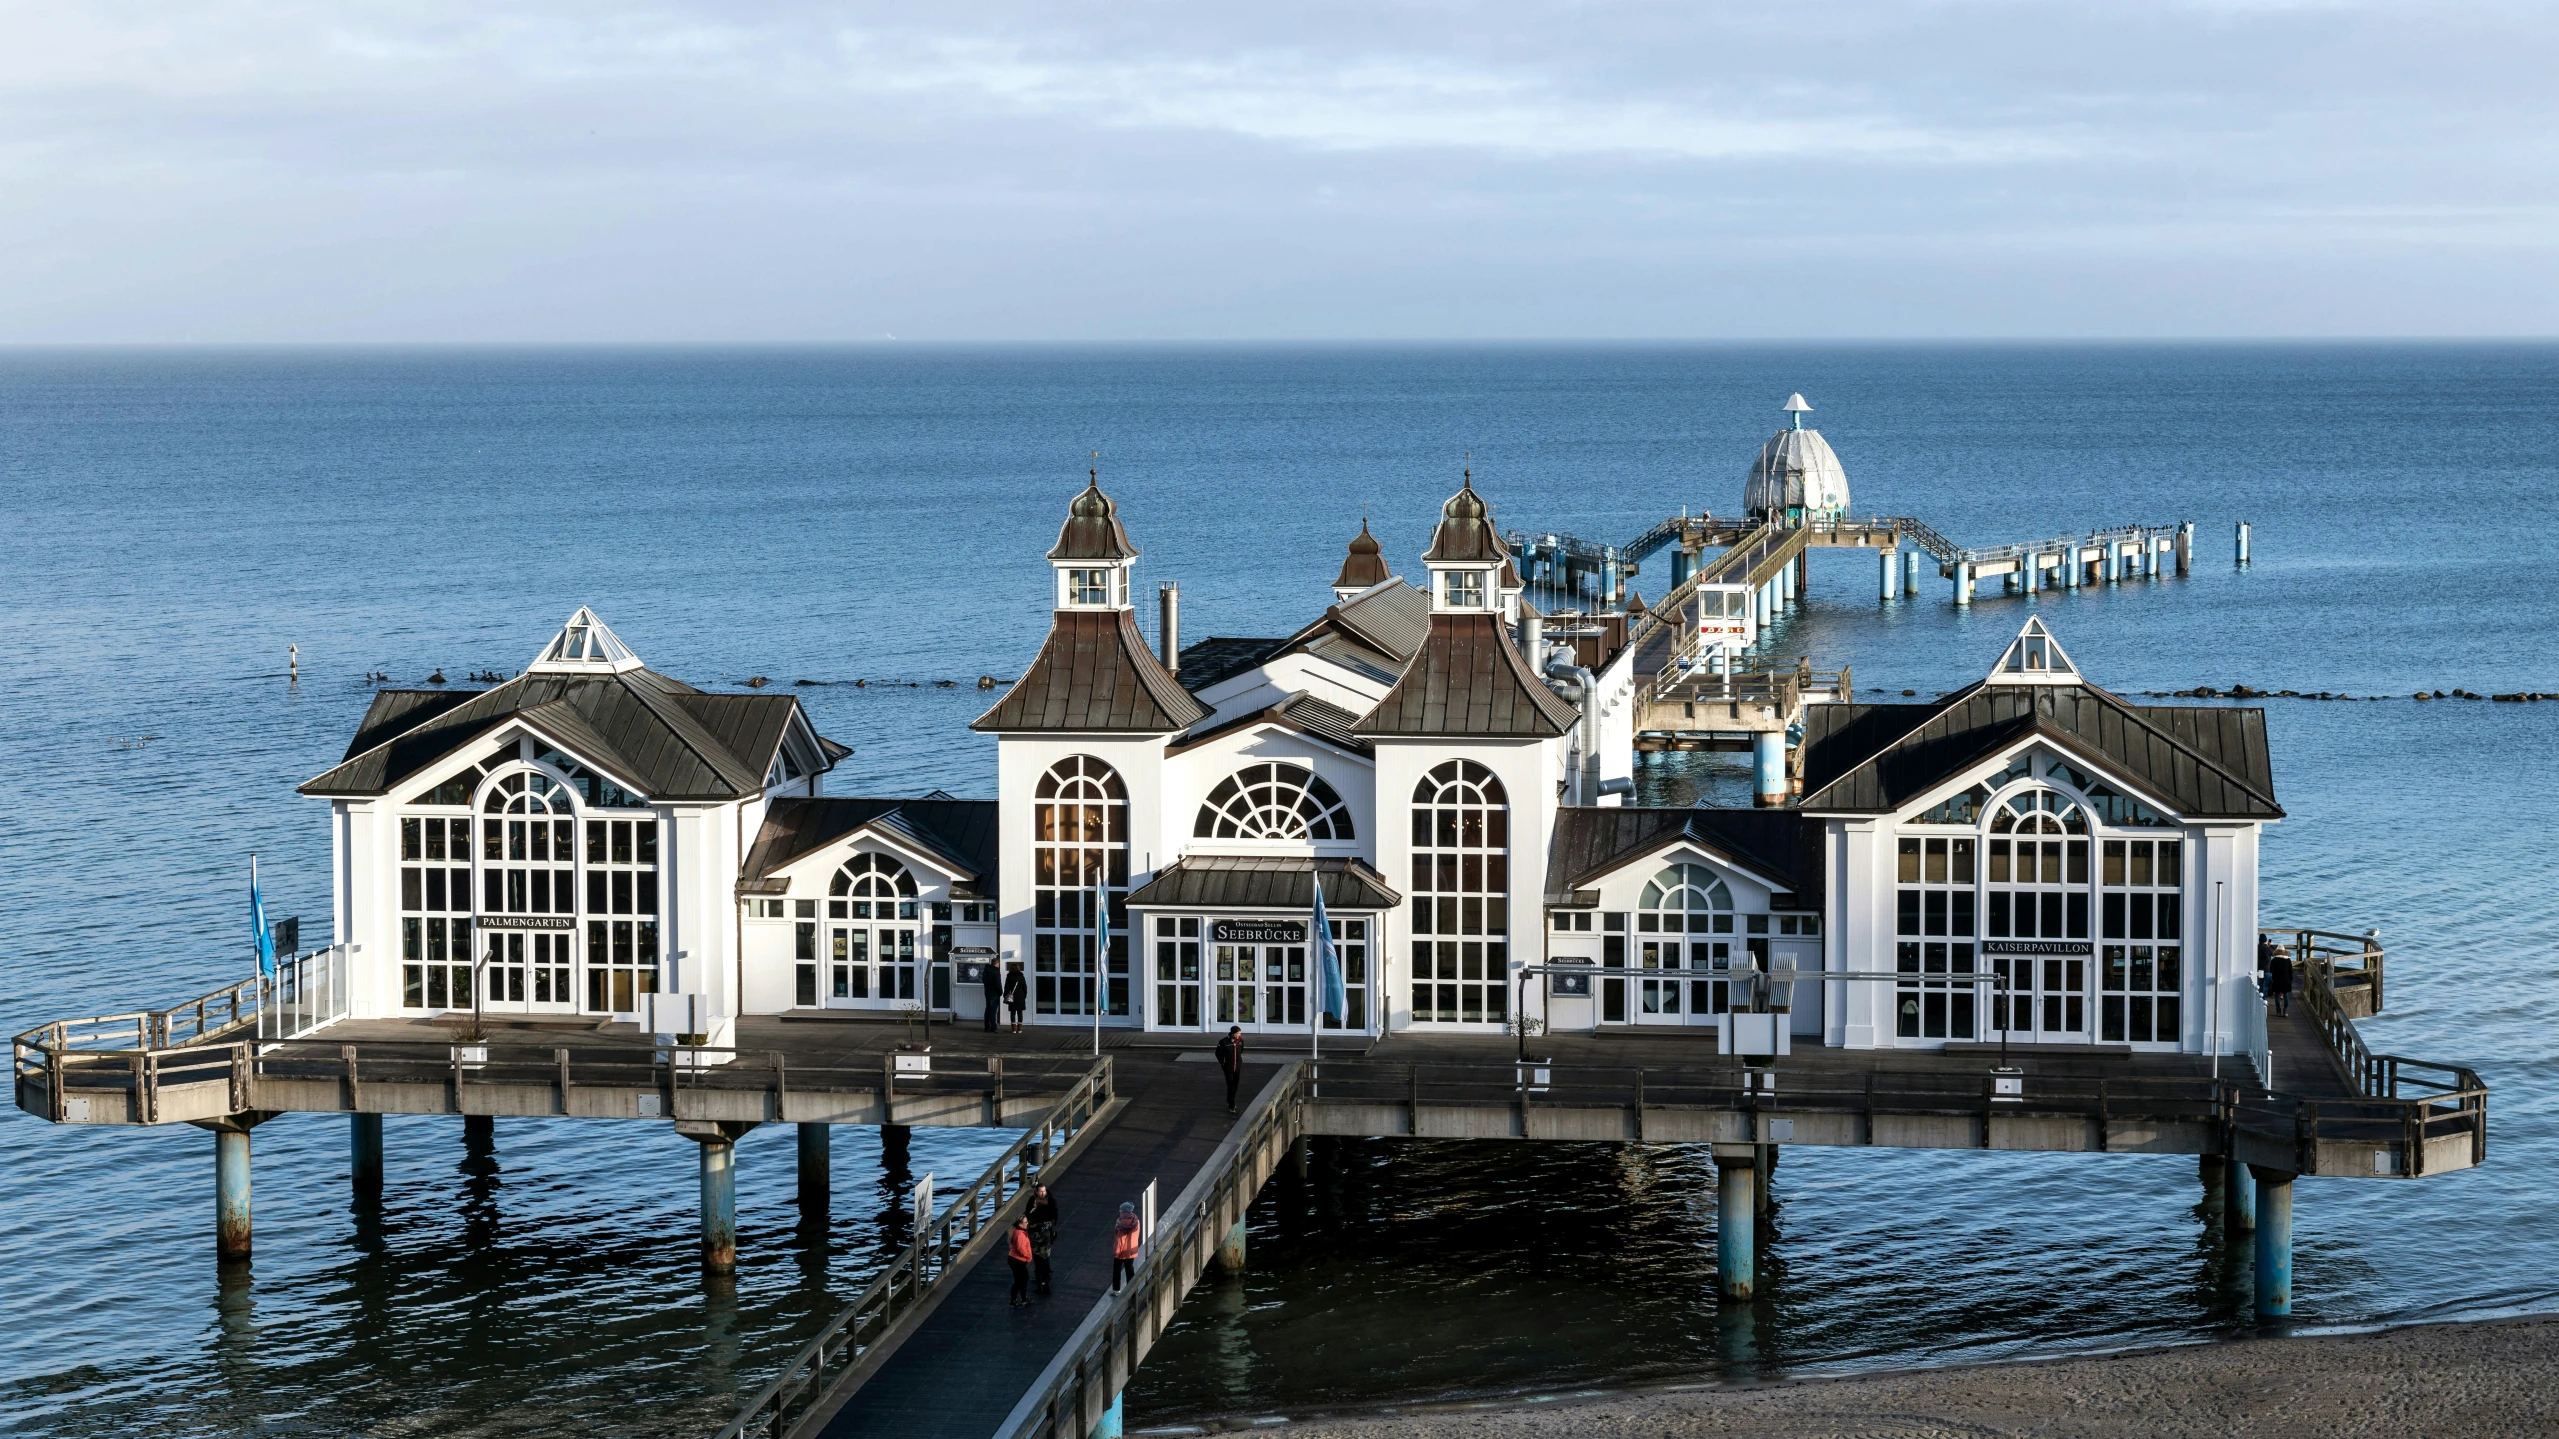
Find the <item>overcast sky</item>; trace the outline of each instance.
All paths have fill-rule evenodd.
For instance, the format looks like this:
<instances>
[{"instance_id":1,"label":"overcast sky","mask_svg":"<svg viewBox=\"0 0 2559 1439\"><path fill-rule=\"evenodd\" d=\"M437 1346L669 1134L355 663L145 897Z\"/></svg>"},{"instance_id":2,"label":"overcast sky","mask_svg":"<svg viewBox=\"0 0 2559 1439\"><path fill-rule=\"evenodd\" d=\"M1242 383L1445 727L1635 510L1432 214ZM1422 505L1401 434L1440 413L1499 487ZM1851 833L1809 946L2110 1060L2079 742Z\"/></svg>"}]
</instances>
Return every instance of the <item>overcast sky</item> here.
<instances>
[{"instance_id":1,"label":"overcast sky","mask_svg":"<svg viewBox=\"0 0 2559 1439\"><path fill-rule=\"evenodd\" d=\"M2559 5L1940 1L1814 4L944 3L938 5L0 2L0 341L541 341L2478 336L2558 334Z\"/></svg>"}]
</instances>

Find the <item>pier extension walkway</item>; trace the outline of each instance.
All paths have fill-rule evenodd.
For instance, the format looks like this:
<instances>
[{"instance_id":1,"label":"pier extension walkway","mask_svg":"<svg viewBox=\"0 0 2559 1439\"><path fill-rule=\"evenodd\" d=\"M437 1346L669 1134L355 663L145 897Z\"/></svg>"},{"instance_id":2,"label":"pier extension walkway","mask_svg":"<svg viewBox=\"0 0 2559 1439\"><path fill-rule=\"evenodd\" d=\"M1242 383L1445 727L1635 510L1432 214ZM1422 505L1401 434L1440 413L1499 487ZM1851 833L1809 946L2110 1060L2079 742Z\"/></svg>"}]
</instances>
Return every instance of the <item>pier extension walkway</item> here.
<instances>
[{"instance_id":1,"label":"pier extension walkway","mask_svg":"<svg viewBox=\"0 0 2559 1439\"><path fill-rule=\"evenodd\" d=\"M1053 1291L1025 1308L1009 1307L1010 1271L1000 1246L991 1246L969 1271L946 1278L938 1306L901 1336L867 1376L842 1386L792 1432L832 1439L984 1439L995 1434L1110 1288L1113 1227L1121 1202L1137 1202L1151 1181L1165 1202L1185 1189L1238 1122L1225 1106L1222 1076L1216 1065L1178 1061L1179 1051L1125 1046L1111 1051L1115 1082L1124 1107L1051 1183L1062 1218L1053 1257ZM1271 1071L1257 1064L1247 1069L1247 1082L1269 1080Z\"/></svg>"}]
</instances>

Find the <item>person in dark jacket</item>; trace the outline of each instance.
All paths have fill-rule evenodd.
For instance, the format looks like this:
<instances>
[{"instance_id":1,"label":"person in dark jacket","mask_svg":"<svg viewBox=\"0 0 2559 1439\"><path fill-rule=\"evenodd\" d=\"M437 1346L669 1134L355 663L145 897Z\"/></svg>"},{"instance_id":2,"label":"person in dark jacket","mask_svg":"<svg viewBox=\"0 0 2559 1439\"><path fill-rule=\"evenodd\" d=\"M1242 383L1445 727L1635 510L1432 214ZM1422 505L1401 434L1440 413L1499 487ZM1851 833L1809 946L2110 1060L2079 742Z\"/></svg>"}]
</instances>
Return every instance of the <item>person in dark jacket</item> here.
<instances>
[{"instance_id":1,"label":"person in dark jacket","mask_svg":"<svg viewBox=\"0 0 2559 1439\"><path fill-rule=\"evenodd\" d=\"M1243 1032L1239 1026L1231 1026L1228 1034L1220 1040L1216 1048L1216 1059L1225 1079L1226 1100L1230 1113L1236 1113L1244 1046Z\"/></svg>"},{"instance_id":2,"label":"person in dark jacket","mask_svg":"<svg viewBox=\"0 0 2559 1439\"><path fill-rule=\"evenodd\" d=\"M1052 1290L1052 1254L1059 1230L1059 1211L1051 1189L1043 1183L1037 1187L1025 1217L1029 1230L1034 1277L1038 1294L1046 1297Z\"/></svg>"},{"instance_id":3,"label":"person in dark jacket","mask_svg":"<svg viewBox=\"0 0 2559 1439\"><path fill-rule=\"evenodd\" d=\"M2273 1000L2277 1015L2288 1015L2290 997L2294 986L2295 968L2290 952L2270 939L2265 942L2266 955L2264 966L2267 993Z\"/></svg>"},{"instance_id":4,"label":"person in dark jacket","mask_svg":"<svg viewBox=\"0 0 2559 1439\"><path fill-rule=\"evenodd\" d=\"M1113 1251L1114 1263L1112 1288L1115 1293L1120 1291L1124 1282L1133 1279L1142 1236L1142 1227L1134 1202L1122 1202L1114 1228Z\"/></svg>"},{"instance_id":5,"label":"person in dark jacket","mask_svg":"<svg viewBox=\"0 0 2559 1439\"><path fill-rule=\"evenodd\" d=\"M1028 1291L1031 1279L1034 1250L1027 1218L1019 1218L1007 1237L1006 1253L1012 1279L1010 1307L1024 1307L1029 1304Z\"/></svg>"},{"instance_id":6,"label":"person in dark jacket","mask_svg":"<svg viewBox=\"0 0 2559 1439\"><path fill-rule=\"evenodd\" d=\"M1024 1015L1028 1001L1028 986L1019 964L1008 966L1005 982L1004 999L1010 1015L1011 1033L1018 1034L1023 1033Z\"/></svg>"},{"instance_id":7,"label":"person in dark jacket","mask_svg":"<svg viewBox=\"0 0 2559 1439\"><path fill-rule=\"evenodd\" d=\"M1004 1000L1004 970L1000 963L990 961L985 965L982 976L984 1003L983 1023L985 1032L992 1033L997 1031Z\"/></svg>"}]
</instances>

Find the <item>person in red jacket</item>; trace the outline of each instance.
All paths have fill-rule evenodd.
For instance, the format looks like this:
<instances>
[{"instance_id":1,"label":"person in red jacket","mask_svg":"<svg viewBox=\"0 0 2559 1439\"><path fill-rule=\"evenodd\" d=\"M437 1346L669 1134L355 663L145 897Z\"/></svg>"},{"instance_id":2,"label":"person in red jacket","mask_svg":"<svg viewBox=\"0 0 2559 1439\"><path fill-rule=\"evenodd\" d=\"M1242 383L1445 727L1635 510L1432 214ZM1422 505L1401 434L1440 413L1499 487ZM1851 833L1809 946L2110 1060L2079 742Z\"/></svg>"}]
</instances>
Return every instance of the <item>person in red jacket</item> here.
<instances>
[{"instance_id":1,"label":"person in red jacket","mask_svg":"<svg viewBox=\"0 0 2559 1439\"><path fill-rule=\"evenodd\" d=\"M1134 1203L1122 1202L1116 1222L1113 1245L1114 1261L1113 1292L1118 1292L1125 1281L1133 1279L1141 1238L1141 1225Z\"/></svg>"},{"instance_id":2,"label":"person in red jacket","mask_svg":"<svg viewBox=\"0 0 2559 1439\"><path fill-rule=\"evenodd\" d=\"M1007 1258L1011 1273L1010 1307L1027 1307L1030 1302L1028 1295L1033 1253L1028 1218L1017 1218L1007 1240Z\"/></svg>"}]
</instances>

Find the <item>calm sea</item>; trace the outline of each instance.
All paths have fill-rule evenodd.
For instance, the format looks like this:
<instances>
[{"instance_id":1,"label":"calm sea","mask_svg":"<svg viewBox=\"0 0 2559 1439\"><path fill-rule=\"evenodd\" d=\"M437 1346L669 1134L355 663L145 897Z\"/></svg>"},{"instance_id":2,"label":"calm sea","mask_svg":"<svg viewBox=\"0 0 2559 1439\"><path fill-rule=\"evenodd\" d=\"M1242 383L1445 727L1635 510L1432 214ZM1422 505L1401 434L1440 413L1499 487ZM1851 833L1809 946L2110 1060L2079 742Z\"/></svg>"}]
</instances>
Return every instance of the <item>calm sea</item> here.
<instances>
[{"instance_id":1,"label":"calm sea","mask_svg":"<svg viewBox=\"0 0 2559 1439\"><path fill-rule=\"evenodd\" d=\"M1045 549L1093 451L1143 551L1141 580L1181 579L1190 635L1283 633L1313 613L1363 512L1409 574L1437 505L1470 463L1504 523L1620 538L1683 506L1727 511L1786 394L1801 390L1847 466L1859 509L1917 515L1969 544L2132 520L2199 523L2194 577L2031 601L2098 681L2128 692L2238 683L2394 699L2275 702L2269 714L2287 820L2267 840L2265 920L2383 931L2393 960L2375 1047L2475 1063L2497 1088L2489 1167L2425 1183L2303 1182L2297 1296L2307 1322L2344 1324L2550 1305L2559 1292L2559 1233L2542 1206L2559 1145L2552 829L2543 797L2559 790L2559 706L2410 701L2414 689L2559 690L2559 598L2544 551L2559 526L2559 349L2548 347L2131 347L0 353L0 921L5 1025L172 1002L242 975L248 856L261 855L271 911L326 931L326 810L291 787L335 761L373 685L518 669L573 607L591 603L654 667L711 688L769 676L854 749L836 791L992 793L993 746L968 734L977 676L1017 674L1047 624ZM289 1116L257 1131L255 1270L226 1280L212 1262L210 1141L198 1131L62 1131L10 1112L0 1130L13 1196L0 1236L17 1321L0 1329L0 1424L39 1434L703 1434L868 1276L900 1231L876 1144L845 1136L831 1231L798 1233L784 1130L741 1144L742 1267L733 1290L707 1292L695 1265L692 1145L642 1127L512 1122L475 1158L451 1121L393 1120L384 1222L360 1231L348 1213L342 1122ZM2190 1339L2244 1329L2245 1293L2206 1245L2191 1160L1790 1151L1770 1305L1739 1323L1713 1303L1706 1164L1678 1149L1349 1145L1320 1191L1275 1190L1255 1215L1255 1273L1199 1293L1132 1391L1131 1422L1491 1390ZM1982 673L2031 602L1878 604L1870 561L1816 554L1810 606L1777 640L1872 687L1936 693ZM990 1136L920 1130L908 1164L946 1179L976 1172ZM2255 566L2230 565L2229 525L2256 523Z\"/></svg>"}]
</instances>

